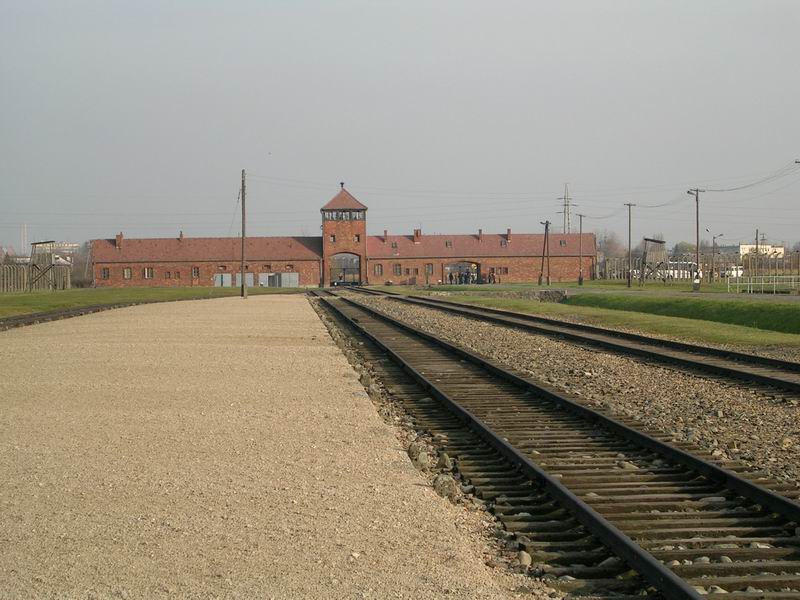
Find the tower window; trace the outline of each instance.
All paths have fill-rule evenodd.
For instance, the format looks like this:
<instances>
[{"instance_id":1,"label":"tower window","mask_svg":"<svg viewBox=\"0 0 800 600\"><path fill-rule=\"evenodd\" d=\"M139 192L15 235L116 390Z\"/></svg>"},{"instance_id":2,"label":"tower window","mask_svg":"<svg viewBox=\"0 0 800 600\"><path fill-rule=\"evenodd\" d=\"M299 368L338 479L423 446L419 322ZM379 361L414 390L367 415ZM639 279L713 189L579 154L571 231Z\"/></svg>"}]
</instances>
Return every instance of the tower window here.
<instances>
[{"instance_id":1,"label":"tower window","mask_svg":"<svg viewBox=\"0 0 800 600\"><path fill-rule=\"evenodd\" d=\"M359 234L355 234L354 237L354 242L359 243L360 241L360 236Z\"/></svg>"},{"instance_id":2,"label":"tower window","mask_svg":"<svg viewBox=\"0 0 800 600\"><path fill-rule=\"evenodd\" d=\"M332 234L333 235L329 235L329 242L331 243L335 243L336 239L336 236Z\"/></svg>"}]
</instances>

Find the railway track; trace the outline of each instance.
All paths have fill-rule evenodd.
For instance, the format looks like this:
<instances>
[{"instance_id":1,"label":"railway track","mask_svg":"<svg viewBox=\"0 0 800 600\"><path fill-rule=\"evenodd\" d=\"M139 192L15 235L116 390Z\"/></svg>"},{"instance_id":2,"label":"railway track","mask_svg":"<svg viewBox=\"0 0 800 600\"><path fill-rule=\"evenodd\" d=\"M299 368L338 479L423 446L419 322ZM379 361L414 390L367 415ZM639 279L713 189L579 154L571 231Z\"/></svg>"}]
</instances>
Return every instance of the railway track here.
<instances>
[{"instance_id":1,"label":"railway track","mask_svg":"<svg viewBox=\"0 0 800 600\"><path fill-rule=\"evenodd\" d=\"M774 391L790 392L783 398L797 398L800 394L800 363L732 351L649 337L644 335L611 330L599 327L562 321L539 316L465 304L441 299L417 296L407 296L360 288L352 288L361 293L391 298L396 301L439 310L466 317L484 320L574 342L583 345L640 357L652 362L678 366L682 368L723 378L728 381L732 379L751 385L770 388Z\"/></svg>"},{"instance_id":2,"label":"railway track","mask_svg":"<svg viewBox=\"0 0 800 600\"><path fill-rule=\"evenodd\" d=\"M399 401L414 418L415 426L426 431L455 462L464 484L488 504L518 546L533 556L533 573L554 579L554 584L577 594L650 595L673 599L702 597L800 599L800 507L797 488L776 482L738 462L713 463L709 454L688 444L673 444L667 435L643 433L629 421L612 418L478 356L372 310L353 299L317 292L324 306L368 343L361 347Z\"/></svg>"}]
</instances>

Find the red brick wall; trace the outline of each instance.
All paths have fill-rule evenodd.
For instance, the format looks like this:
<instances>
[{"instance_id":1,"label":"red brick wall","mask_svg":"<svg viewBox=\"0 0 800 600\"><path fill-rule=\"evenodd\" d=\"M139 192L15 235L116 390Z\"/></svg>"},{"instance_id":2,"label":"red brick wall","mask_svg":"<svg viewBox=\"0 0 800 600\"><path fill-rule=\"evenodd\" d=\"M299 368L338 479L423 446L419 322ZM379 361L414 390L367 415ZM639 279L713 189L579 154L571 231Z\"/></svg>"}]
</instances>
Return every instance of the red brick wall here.
<instances>
[{"instance_id":1,"label":"red brick wall","mask_svg":"<svg viewBox=\"0 0 800 600\"><path fill-rule=\"evenodd\" d=\"M439 282L447 283L445 266L458 262L472 262L480 265L480 274L486 277L494 266L499 283L534 283L538 281L541 265L541 258L531 257L497 258L482 258L440 259L436 258L420 259L398 259L368 259L368 275L370 283L376 285L388 282L401 285L426 283L426 264L433 264L433 274L428 276L428 283L435 284ZM577 281L579 273L579 257L551 257L550 262L551 283ZM593 271L594 257L583 257L584 279L591 279ZM378 276L375 272L375 265L383 265L383 274ZM401 275L394 275L394 264L401 265ZM508 268L508 274L501 274L502 267Z\"/></svg>"},{"instance_id":2,"label":"red brick wall","mask_svg":"<svg viewBox=\"0 0 800 600\"><path fill-rule=\"evenodd\" d=\"M368 275L366 271L366 243L367 239L366 228L366 220L337 221L331 220L323 221L323 237L322 244L323 248L324 266L323 273L325 286L330 284L331 259L335 254L344 253L351 253L360 256L361 281L366 283ZM331 235L335 236L335 242L330 241ZM355 241L355 235L359 235L359 242Z\"/></svg>"},{"instance_id":3,"label":"red brick wall","mask_svg":"<svg viewBox=\"0 0 800 600\"><path fill-rule=\"evenodd\" d=\"M218 262L194 262L112 263L95 263L94 268L94 278L96 287L179 287L202 286L210 287L214 285L213 276L219 273L230 273L235 286L235 274L240 271L241 263L237 261L231 262L222 261ZM264 262L248 261L245 272L254 273L254 280L258 282L258 273L299 272L299 286L318 286L320 281L320 261L276 261ZM153 267L153 279L144 279L144 267ZM123 279L123 272L126 267L131 268L131 279ZM197 279L192 278L192 267L200 268L200 275ZM109 279L102 279L103 268L109 269Z\"/></svg>"}]
</instances>

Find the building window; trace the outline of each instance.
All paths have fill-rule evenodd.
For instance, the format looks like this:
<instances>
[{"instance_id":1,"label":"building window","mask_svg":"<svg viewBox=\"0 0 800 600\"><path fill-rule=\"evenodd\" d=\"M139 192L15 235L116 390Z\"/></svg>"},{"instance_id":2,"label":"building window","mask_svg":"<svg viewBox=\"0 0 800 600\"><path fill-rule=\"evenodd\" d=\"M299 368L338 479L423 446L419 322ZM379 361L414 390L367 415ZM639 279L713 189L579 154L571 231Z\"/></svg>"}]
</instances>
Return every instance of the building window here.
<instances>
[{"instance_id":1,"label":"building window","mask_svg":"<svg viewBox=\"0 0 800 600\"><path fill-rule=\"evenodd\" d=\"M165 279L170 279L171 277L171 272L169 271L165 271L164 276Z\"/></svg>"},{"instance_id":2,"label":"building window","mask_svg":"<svg viewBox=\"0 0 800 600\"><path fill-rule=\"evenodd\" d=\"M501 247L507 247L508 245L508 241L505 239L501 239L500 242Z\"/></svg>"},{"instance_id":3,"label":"building window","mask_svg":"<svg viewBox=\"0 0 800 600\"><path fill-rule=\"evenodd\" d=\"M285 266L285 270L288 271L293 271L293 269L294 269L292 264L288 264Z\"/></svg>"},{"instance_id":4,"label":"building window","mask_svg":"<svg viewBox=\"0 0 800 600\"><path fill-rule=\"evenodd\" d=\"M132 277L132 269L130 268L124 268L123 271L123 279L130 280Z\"/></svg>"},{"instance_id":5,"label":"building window","mask_svg":"<svg viewBox=\"0 0 800 600\"><path fill-rule=\"evenodd\" d=\"M174 276L176 279L180 279L181 278L181 274L180 271L176 271L175 273L174 271Z\"/></svg>"},{"instance_id":6,"label":"building window","mask_svg":"<svg viewBox=\"0 0 800 600\"><path fill-rule=\"evenodd\" d=\"M397 242L395 241L394 240L391 244L392 249L393 248L397 248L398 246Z\"/></svg>"},{"instance_id":7,"label":"building window","mask_svg":"<svg viewBox=\"0 0 800 600\"><path fill-rule=\"evenodd\" d=\"M567 245L567 241L562 239L559 242L560 247L565 247Z\"/></svg>"},{"instance_id":8,"label":"building window","mask_svg":"<svg viewBox=\"0 0 800 600\"><path fill-rule=\"evenodd\" d=\"M453 243L452 240L446 240L445 243L446 247L452 248L453 247Z\"/></svg>"},{"instance_id":9,"label":"building window","mask_svg":"<svg viewBox=\"0 0 800 600\"><path fill-rule=\"evenodd\" d=\"M382 276L383 274L383 265L381 264L375 264L374 267L374 274L377 276Z\"/></svg>"},{"instance_id":10,"label":"building window","mask_svg":"<svg viewBox=\"0 0 800 600\"><path fill-rule=\"evenodd\" d=\"M272 270L272 265L270 264L264 264L263 269L267 272L271 272Z\"/></svg>"},{"instance_id":11,"label":"building window","mask_svg":"<svg viewBox=\"0 0 800 600\"><path fill-rule=\"evenodd\" d=\"M154 269L151 267L145 267L143 270L143 278L146 279L153 279L154 277Z\"/></svg>"},{"instance_id":12,"label":"building window","mask_svg":"<svg viewBox=\"0 0 800 600\"><path fill-rule=\"evenodd\" d=\"M101 278L105 280L109 279L110 277L110 272L109 268L102 268L101 271Z\"/></svg>"},{"instance_id":13,"label":"building window","mask_svg":"<svg viewBox=\"0 0 800 600\"><path fill-rule=\"evenodd\" d=\"M410 268L406 268L405 271L405 273L407 276L411 274L411 270Z\"/></svg>"},{"instance_id":14,"label":"building window","mask_svg":"<svg viewBox=\"0 0 800 600\"><path fill-rule=\"evenodd\" d=\"M402 269L401 264L397 263L393 265L393 271L394 275L398 276L402 275Z\"/></svg>"},{"instance_id":15,"label":"building window","mask_svg":"<svg viewBox=\"0 0 800 600\"><path fill-rule=\"evenodd\" d=\"M419 275L419 268L414 268L414 275Z\"/></svg>"},{"instance_id":16,"label":"building window","mask_svg":"<svg viewBox=\"0 0 800 600\"><path fill-rule=\"evenodd\" d=\"M192 278L198 279L200 276L200 268L198 267L192 267Z\"/></svg>"},{"instance_id":17,"label":"building window","mask_svg":"<svg viewBox=\"0 0 800 600\"><path fill-rule=\"evenodd\" d=\"M355 234L354 237L354 242L359 243L360 241L360 236L359 234Z\"/></svg>"},{"instance_id":18,"label":"building window","mask_svg":"<svg viewBox=\"0 0 800 600\"><path fill-rule=\"evenodd\" d=\"M427 263L425 267L425 271L427 273L425 274L432 275L434 271L433 264L431 263Z\"/></svg>"},{"instance_id":19,"label":"building window","mask_svg":"<svg viewBox=\"0 0 800 600\"><path fill-rule=\"evenodd\" d=\"M507 275L509 271L508 267L499 267L498 269L498 273L503 275Z\"/></svg>"},{"instance_id":20,"label":"building window","mask_svg":"<svg viewBox=\"0 0 800 600\"><path fill-rule=\"evenodd\" d=\"M334 235L329 235L329 242L334 243L335 243L336 239L336 236Z\"/></svg>"},{"instance_id":21,"label":"building window","mask_svg":"<svg viewBox=\"0 0 800 600\"><path fill-rule=\"evenodd\" d=\"M218 268L218 270L223 271L227 270L227 266L225 265L219 265Z\"/></svg>"}]
</instances>

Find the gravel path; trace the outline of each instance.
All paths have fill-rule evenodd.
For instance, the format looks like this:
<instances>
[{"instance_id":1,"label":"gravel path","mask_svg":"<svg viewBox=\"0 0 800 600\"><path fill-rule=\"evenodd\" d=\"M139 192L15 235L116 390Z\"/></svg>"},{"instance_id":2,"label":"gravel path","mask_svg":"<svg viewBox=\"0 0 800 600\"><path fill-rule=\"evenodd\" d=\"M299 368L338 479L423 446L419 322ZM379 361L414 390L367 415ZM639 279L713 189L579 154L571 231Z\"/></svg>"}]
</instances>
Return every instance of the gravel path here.
<instances>
[{"instance_id":1,"label":"gravel path","mask_svg":"<svg viewBox=\"0 0 800 600\"><path fill-rule=\"evenodd\" d=\"M672 433L676 439L692 441L715 452L719 458L736 458L766 469L776 477L796 482L800 474L800 406L774 400L770 396L735 385L646 364L629 357L580 348L573 344L495 324L485 323L427 308L412 306L388 299L369 297L359 294L355 299L443 338L518 369L582 398L587 404L600 406L638 419L651 428Z\"/></svg>"},{"instance_id":2,"label":"gravel path","mask_svg":"<svg viewBox=\"0 0 800 600\"><path fill-rule=\"evenodd\" d=\"M484 565L491 551L484 536L485 518L440 498L410 462L391 428L381 420L355 374L304 297L293 296L255 296L244 302L237 298L139 306L0 333L0 598L140 598L144 597L317 598L531 598L535 581Z\"/></svg>"}]
</instances>

